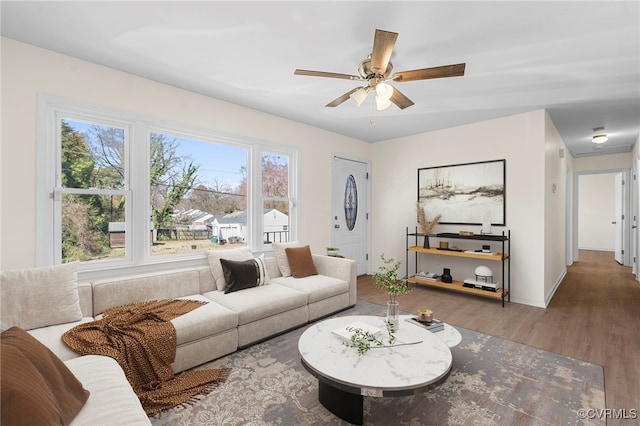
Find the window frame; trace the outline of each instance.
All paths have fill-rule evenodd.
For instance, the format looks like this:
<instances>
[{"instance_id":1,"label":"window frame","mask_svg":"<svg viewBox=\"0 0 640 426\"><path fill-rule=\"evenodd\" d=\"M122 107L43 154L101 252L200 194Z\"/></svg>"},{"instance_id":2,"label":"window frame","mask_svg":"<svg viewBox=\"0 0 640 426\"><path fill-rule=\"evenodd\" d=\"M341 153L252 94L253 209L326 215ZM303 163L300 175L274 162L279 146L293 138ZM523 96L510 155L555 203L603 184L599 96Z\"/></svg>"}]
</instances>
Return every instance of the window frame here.
<instances>
[{"instance_id":1,"label":"window frame","mask_svg":"<svg viewBox=\"0 0 640 426\"><path fill-rule=\"evenodd\" d=\"M297 151L293 153L272 146L263 148L258 154L257 162L259 162L259 169L260 173L257 185L253 188L260 188L259 195L260 226L256 228L260 230L259 236L256 236L256 241L260 241L260 247L263 249L270 249L273 245L264 244L263 232L265 228L264 221L264 203L269 200L278 201L288 201L290 213L296 210L297 206L298 183L293 165L298 164L298 155ZM288 170L288 197L275 197L273 196L265 197L262 188L262 158L264 154L285 156L289 158L287 166ZM296 220L297 214L290 214L288 227L289 235L289 241L296 241L297 235L292 235L292 230L298 229Z\"/></svg>"},{"instance_id":2,"label":"window frame","mask_svg":"<svg viewBox=\"0 0 640 426\"><path fill-rule=\"evenodd\" d=\"M289 158L289 184L290 224L289 237L291 241L297 239L298 165L298 149L291 146L273 143L244 136L227 134L213 129L204 129L97 106L44 94L38 94L38 112L36 158L37 173L36 180L36 262L38 266L61 264L61 209L60 194L65 193L78 193L77 189L61 187L61 122L63 118L116 127L125 129L125 166L126 172L125 188L121 190L81 189L82 193L117 193L127 197L125 215L126 229L124 258L95 260L80 262L79 271L88 277L110 276L120 273L147 272L164 263L167 267L180 267L206 264L206 254L202 252L167 255L151 255L147 239L150 231L150 138L152 133L165 134L174 137L245 148L247 152L247 177L248 247L255 252L271 250L271 246L262 242L263 229L262 210L264 202L262 195L262 153L285 155Z\"/></svg>"}]
</instances>

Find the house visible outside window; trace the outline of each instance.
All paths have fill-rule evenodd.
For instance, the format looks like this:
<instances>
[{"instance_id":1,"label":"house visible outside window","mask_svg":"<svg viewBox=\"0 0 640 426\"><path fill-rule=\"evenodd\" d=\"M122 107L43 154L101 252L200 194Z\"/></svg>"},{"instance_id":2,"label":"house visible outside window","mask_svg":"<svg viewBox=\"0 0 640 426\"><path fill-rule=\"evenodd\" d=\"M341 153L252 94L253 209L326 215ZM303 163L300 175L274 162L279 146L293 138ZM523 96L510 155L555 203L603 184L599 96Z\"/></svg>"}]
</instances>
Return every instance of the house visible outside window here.
<instances>
[{"instance_id":1,"label":"house visible outside window","mask_svg":"<svg viewBox=\"0 0 640 426\"><path fill-rule=\"evenodd\" d=\"M42 95L39 100L38 193L37 225L39 238L37 261L42 265L81 261L81 270L94 271L142 266L163 261L180 262L204 257L206 250L221 250L246 246L254 250L266 249L274 241L289 241L295 231L295 181L297 152L289 147L183 127L83 105Z\"/></svg>"},{"instance_id":2,"label":"house visible outside window","mask_svg":"<svg viewBox=\"0 0 640 426\"><path fill-rule=\"evenodd\" d=\"M161 255L230 248L246 245L248 241L246 175L249 148L181 137L160 133L150 133L150 195L151 215L155 236L154 244L151 248L151 255Z\"/></svg>"},{"instance_id":3,"label":"house visible outside window","mask_svg":"<svg viewBox=\"0 0 640 426\"><path fill-rule=\"evenodd\" d=\"M263 238L265 246L274 242L285 242L290 241L289 228L290 230L290 210L294 203L290 190L290 157L286 155L268 152L264 152L261 159L262 167L261 173L262 177L262 195L264 212L263 219Z\"/></svg>"}]
</instances>

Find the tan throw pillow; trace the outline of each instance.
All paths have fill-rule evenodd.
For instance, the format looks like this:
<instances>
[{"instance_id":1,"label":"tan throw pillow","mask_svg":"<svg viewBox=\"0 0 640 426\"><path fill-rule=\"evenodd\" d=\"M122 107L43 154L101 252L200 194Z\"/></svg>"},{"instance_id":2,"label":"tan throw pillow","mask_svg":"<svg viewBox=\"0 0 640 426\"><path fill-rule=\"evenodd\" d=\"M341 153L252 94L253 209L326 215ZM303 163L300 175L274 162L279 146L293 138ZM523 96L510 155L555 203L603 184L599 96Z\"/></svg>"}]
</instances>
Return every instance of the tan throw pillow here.
<instances>
[{"instance_id":1,"label":"tan throw pillow","mask_svg":"<svg viewBox=\"0 0 640 426\"><path fill-rule=\"evenodd\" d=\"M84 405L89 397L89 391L85 390L82 385L64 363L52 352L36 339L18 327L13 327L0 334L1 390L1 414L0 423L4 425L15 425L19 424L32 425L68 425Z\"/></svg>"},{"instance_id":2,"label":"tan throw pillow","mask_svg":"<svg viewBox=\"0 0 640 426\"><path fill-rule=\"evenodd\" d=\"M228 260L239 261L249 260L255 258L248 248L244 247L243 248L224 250L225 249L217 250L211 250L207 251L208 260L213 276L215 280L217 289L223 292L226 286L226 282L223 270L220 261L223 258Z\"/></svg>"},{"instance_id":3,"label":"tan throw pillow","mask_svg":"<svg viewBox=\"0 0 640 426\"><path fill-rule=\"evenodd\" d=\"M11 326L16 326L26 330L53 325L78 321L82 319L77 286L77 279L78 261L65 264L46 267L42 267L11 271L4 271L0 273L0 317L3 322Z\"/></svg>"},{"instance_id":4,"label":"tan throw pillow","mask_svg":"<svg viewBox=\"0 0 640 426\"><path fill-rule=\"evenodd\" d=\"M302 278L313 275L317 275L318 273L314 264L309 246L293 248L286 248L285 252L287 256L291 271L291 275L295 278Z\"/></svg>"},{"instance_id":5,"label":"tan throw pillow","mask_svg":"<svg viewBox=\"0 0 640 426\"><path fill-rule=\"evenodd\" d=\"M287 277L291 276L291 271L285 249L293 247L301 247L301 243L298 241L292 241L294 242L280 243L272 243L273 254L281 274L283 277Z\"/></svg>"}]
</instances>

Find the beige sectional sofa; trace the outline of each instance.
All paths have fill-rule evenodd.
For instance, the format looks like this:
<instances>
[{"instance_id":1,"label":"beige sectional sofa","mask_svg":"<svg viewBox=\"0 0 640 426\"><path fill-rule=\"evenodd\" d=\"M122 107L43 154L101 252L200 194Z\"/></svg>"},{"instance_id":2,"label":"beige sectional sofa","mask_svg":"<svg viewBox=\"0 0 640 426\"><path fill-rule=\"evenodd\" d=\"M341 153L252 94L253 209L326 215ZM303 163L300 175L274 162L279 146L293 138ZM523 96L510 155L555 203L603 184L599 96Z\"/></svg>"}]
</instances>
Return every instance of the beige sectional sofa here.
<instances>
[{"instance_id":1,"label":"beige sectional sofa","mask_svg":"<svg viewBox=\"0 0 640 426\"><path fill-rule=\"evenodd\" d=\"M77 284L82 320L30 329L29 333L47 346L77 374L82 382L94 382L92 371L113 369L112 359L98 356L81 357L66 346L61 339L62 334L78 324L97 318L107 309L137 302L175 298L184 298L205 301L205 305L173 320L177 336L176 358L173 364L174 372L180 372L220 357L252 344L355 305L357 297L355 261L320 255L312 255L318 274L303 278L283 277L275 258L263 259L271 282L263 285L225 294L215 279L210 267L185 268L140 275L104 279ZM105 384L105 380L99 380L97 388L91 390L89 401L74 420L74 424L95 424L107 419L112 424L142 424L149 423L139 403L131 399L132 391L117 375L110 375L118 383ZM102 398L109 400L116 391L130 403L119 403L120 410L97 402Z\"/></svg>"}]
</instances>

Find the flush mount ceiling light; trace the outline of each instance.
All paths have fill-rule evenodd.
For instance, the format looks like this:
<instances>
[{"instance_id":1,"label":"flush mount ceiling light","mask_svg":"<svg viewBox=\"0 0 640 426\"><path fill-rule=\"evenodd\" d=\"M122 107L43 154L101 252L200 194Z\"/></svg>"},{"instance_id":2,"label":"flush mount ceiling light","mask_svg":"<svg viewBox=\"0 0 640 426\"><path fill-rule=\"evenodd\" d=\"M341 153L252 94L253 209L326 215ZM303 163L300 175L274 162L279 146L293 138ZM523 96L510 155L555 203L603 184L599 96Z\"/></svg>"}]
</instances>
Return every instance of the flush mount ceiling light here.
<instances>
[{"instance_id":1,"label":"flush mount ceiling light","mask_svg":"<svg viewBox=\"0 0 640 426\"><path fill-rule=\"evenodd\" d=\"M599 133L604 131L604 127L598 127L593 129L593 131L597 133L592 137L592 142L596 144L600 144L604 143L608 140L608 136L604 133Z\"/></svg>"},{"instance_id":2,"label":"flush mount ceiling light","mask_svg":"<svg viewBox=\"0 0 640 426\"><path fill-rule=\"evenodd\" d=\"M608 136L605 134L597 134L599 135L594 135L592 139L592 142L597 144L601 144L607 141L608 140Z\"/></svg>"}]
</instances>

